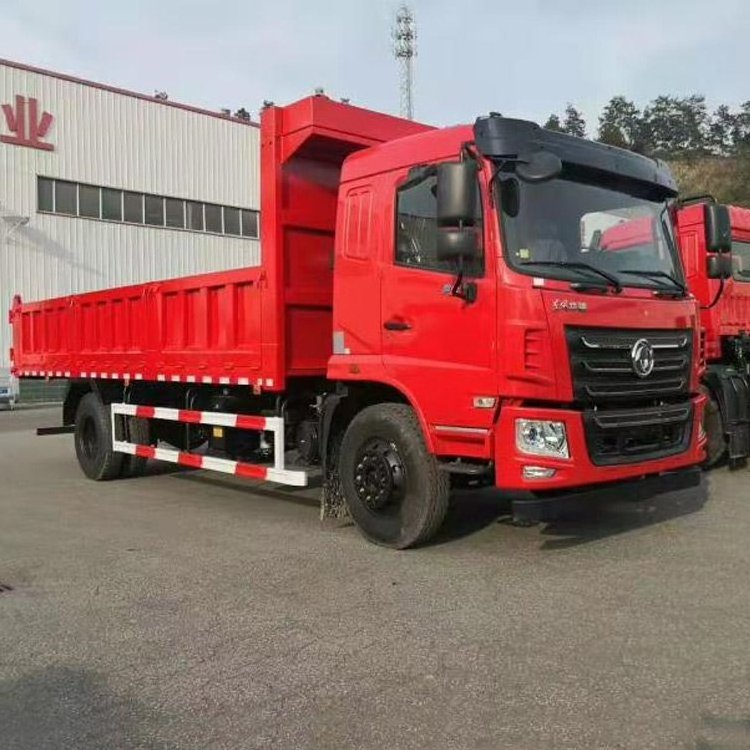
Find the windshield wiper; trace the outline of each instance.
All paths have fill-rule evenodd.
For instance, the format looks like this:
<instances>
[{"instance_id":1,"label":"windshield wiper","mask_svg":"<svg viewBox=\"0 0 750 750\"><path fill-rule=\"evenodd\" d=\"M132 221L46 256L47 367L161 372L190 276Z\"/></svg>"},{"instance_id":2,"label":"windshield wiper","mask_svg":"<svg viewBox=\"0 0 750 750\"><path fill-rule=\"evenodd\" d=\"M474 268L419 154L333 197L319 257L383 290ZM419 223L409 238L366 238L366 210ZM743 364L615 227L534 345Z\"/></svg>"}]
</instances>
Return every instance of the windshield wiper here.
<instances>
[{"instance_id":1,"label":"windshield wiper","mask_svg":"<svg viewBox=\"0 0 750 750\"><path fill-rule=\"evenodd\" d=\"M663 279L669 280L682 295L687 295L687 287L675 277L667 272L658 270L654 270L650 271L646 270L641 270L621 269L618 273L641 276L648 278Z\"/></svg>"},{"instance_id":2,"label":"windshield wiper","mask_svg":"<svg viewBox=\"0 0 750 750\"><path fill-rule=\"evenodd\" d=\"M558 268L570 268L581 271L590 271L604 279L607 283L613 287L616 293L622 292L622 286L619 280L615 276L592 265L582 262L543 261L528 261L518 264L524 267L533 266L546 266Z\"/></svg>"}]
</instances>

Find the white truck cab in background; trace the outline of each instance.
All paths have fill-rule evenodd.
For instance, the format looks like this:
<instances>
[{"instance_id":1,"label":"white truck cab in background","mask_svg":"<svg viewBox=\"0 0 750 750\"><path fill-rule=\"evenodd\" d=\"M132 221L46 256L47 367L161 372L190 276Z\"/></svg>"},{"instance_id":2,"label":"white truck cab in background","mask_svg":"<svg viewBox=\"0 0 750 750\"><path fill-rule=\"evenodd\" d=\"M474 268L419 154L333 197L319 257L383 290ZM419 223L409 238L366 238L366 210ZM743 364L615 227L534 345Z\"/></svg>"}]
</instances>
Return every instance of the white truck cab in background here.
<instances>
[{"instance_id":1,"label":"white truck cab in background","mask_svg":"<svg viewBox=\"0 0 750 750\"><path fill-rule=\"evenodd\" d=\"M19 395L19 383L17 379L11 375L9 368L0 368L0 408L6 407L12 409L16 405Z\"/></svg>"}]
</instances>

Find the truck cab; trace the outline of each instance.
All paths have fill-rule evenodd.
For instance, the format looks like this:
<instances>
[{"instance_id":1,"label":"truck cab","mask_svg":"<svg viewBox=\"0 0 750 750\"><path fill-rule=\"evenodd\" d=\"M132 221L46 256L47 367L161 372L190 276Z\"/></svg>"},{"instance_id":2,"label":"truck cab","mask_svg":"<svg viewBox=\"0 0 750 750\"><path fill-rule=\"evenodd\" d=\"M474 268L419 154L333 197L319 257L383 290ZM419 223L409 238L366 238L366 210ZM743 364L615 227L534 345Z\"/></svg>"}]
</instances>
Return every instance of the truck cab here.
<instances>
[{"instance_id":1,"label":"truck cab","mask_svg":"<svg viewBox=\"0 0 750 750\"><path fill-rule=\"evenodd\" d=\"M333 351L328 370L329 379L350 383L386 385L415 407L430 450L449 471L488 470L496 487L517 490L549 490L617 480L694 465L703 459L702 397L699 393L698 307L686 290L669 208L677 189L666 167L645 157L542 129L530 122L491 116L477 119L475 125L417 134L353 154L344 162L339 197L333 303ZM464 164L465 185L455 176Z\"/></svg>"}]
</instances>

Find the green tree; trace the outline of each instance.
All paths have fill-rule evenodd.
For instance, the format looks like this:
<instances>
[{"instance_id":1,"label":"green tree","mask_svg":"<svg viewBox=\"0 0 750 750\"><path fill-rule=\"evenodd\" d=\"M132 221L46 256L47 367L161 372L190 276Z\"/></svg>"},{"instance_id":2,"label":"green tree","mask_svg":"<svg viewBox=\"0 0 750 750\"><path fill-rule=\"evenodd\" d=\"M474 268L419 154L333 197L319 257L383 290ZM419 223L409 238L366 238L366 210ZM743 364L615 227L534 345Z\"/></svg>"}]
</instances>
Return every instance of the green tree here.
<instances>
[{"instance_id":1,"label":"green tree","mask_svg":"<svg viewBox=\"0 0 750 750\"><path fill-rule=\"evenodd\" d=\"M571 103L568 103L565 110L565 116L562 125L562 131L571 135L583 138L586 134L586 125L582 113L574 107Z\"/></svg>"},{"instance_id":2,"label":"green tree","mask_svg":"<svg viewBox=\"0 0 750 750\"><path fill-rule=\"evenodd\" d=\"M732 153L743 155L750 155L750 101L746 101L740 106L740 110L734 115L732 133L731 139L732 143L731 149Z\"/></svg>"},{"instance_id":3,"label":"green tree","mask_svg":"<svg viewBox=\"0 0 750 750\"><path fill-rule=\"evenodd\" d=\"M681 98L663 95L653 100L644 110L643 118L645 145L652 154L660 157L691 158L706 154L709 146L709 120L704 97L700 94Z\"/></svg>"},{"instance_id":4,"label":"green tree","mask_svg":"<svg viewBox=\"0 0 750 750\"><path fill-rule=\"evenodd\" d=\"M633 102L628 100L623 95L618 95L611 98L603 110L599 118L598 140L607 144L633 150L641 150L643 129L642 116L640 111Z\"/></svg>"},{"instance_id":5,"label":"green tree","mask_svg":"<svg viewBox=\"0 0 750 750\"><path fill-rule=\"evenodd\" d=\"M548 130L558 132L562 132L563 128L559 116L551 113L543 127Z\"/></svg>"},{"instance_id":6,"label":"green tree","mask_svg":"<svg viewBox=\"0 0 750 750\"><path fill-rule=\"evenodd\" d=\"M714 112L710 119L709 128L709 145L712 150L719 155L724 156L731 154L734 149L734 141L738 124L737 119L737 115L733 114L727 105L720 105Z\"/></svg>"}]
</instances>

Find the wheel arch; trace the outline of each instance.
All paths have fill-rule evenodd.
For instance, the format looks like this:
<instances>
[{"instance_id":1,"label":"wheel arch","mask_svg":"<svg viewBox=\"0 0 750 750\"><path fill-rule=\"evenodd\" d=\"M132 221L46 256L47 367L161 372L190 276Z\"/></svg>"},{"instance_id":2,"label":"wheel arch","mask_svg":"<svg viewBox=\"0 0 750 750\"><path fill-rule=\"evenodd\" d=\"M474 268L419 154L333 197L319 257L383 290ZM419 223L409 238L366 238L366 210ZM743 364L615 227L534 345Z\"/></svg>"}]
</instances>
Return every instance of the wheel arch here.
<instances>
[{"instance_id":1,"label":"wheel arch","mask_svg":"<svg viewBox=\"0 0 750 750\"><path fill-rule=\"evenodd\" d=\"M362 381L339 382L335 392L328 395L322 410L320 424L321 446L321 459L324 466L329 451L331 437L341 431L345 425L358 413L367 407L381 403L402 403L411 407L417 416L428 451L433 452L434 448L429 429L423 413L409 393L392 383L377 381Z\"/></svg>"},{"instance_id":2,"label":"wheel arch","mask_svg":"<svg viewBox=\"0 0 750 750\"><path fill-rule=\"evenodd\" d=\"M99 381L90 379L88 380L73 380L69 381L66 393L63 402L63 425L70 425L75 423L75 417L80 402L85 395L92 392L97 394L102 402L108 404L122 398L123 384L119 381Z\"/></svg>"}]
</instances>

